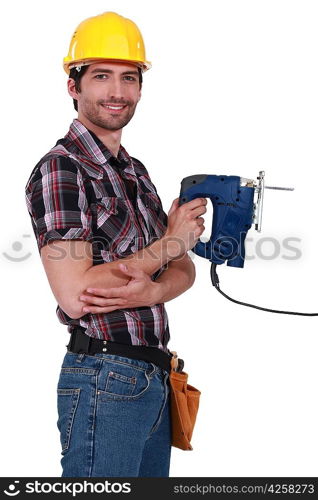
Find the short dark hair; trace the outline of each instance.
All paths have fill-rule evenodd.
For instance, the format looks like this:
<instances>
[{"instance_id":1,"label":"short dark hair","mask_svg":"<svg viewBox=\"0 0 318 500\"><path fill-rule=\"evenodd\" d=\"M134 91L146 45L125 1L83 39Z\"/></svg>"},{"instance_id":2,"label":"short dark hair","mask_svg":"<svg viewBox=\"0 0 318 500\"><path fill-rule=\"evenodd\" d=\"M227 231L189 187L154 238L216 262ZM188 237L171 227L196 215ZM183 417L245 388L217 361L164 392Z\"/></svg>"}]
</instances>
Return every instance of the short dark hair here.
<instances>
[{"instance_id":1,"label":"short dark hair","mask_svg":"<svg viewBox=\"0 0 318 500\"><path fill-rule=\"evenodd\" d=\"M86 66L82 66L80 71L78 71L75 67L70 70L69 78L73 79L75 82L75 88L77 92L81 91L80 85L80 81L83 76L87 70L89 66L90 65L84 65ZM140 88L142 87L142 83L143 79L142 75L142 71L140 67L138 67L139 78L139 82ZM78 111L78 104L76 99L73 99L73 104L76 111Z\"/></svg>"}]
</instances>

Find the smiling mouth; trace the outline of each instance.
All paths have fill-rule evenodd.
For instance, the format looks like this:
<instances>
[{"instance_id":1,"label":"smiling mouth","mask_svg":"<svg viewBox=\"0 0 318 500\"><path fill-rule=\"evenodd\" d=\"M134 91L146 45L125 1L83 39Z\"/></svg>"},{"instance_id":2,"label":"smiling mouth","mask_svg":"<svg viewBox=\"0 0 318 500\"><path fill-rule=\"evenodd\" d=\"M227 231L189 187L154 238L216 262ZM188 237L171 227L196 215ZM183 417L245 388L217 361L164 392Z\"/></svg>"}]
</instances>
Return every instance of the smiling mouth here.
<instances>
[{"instance_id":1,"label":"smiling mouth","mask_svg":"<svg viewBox=\"0 0 318 500\"><path fill-rule=\"evenodd\" d=\"M122 111L126 106L127 105L103 105L102 103L102 106L113 113L118 113Z\"/></svg>"}]
</instances>

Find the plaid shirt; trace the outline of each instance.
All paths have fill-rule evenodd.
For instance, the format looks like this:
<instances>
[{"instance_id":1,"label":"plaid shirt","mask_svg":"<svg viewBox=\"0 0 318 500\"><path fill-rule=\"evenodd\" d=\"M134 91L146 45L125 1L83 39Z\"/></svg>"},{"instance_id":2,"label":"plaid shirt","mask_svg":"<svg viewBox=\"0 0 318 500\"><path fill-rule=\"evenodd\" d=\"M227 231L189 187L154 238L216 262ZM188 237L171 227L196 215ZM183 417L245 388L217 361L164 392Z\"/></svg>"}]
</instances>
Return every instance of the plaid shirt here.
<instances>
[{"instance_id":1,"label":"plaid shirt","mask_svg":"<svg viewBox=\"0 0 318 500\"><path fill-rule=\"evenodd\" d=\"M39 161L33 170L26 185L26 201L39 251L51 240L86 240L92 243L94 266L125 257L147 246L164 234L167 226L167 216L163 210L161 201L145 167L140 161L130 156L121 145L116 159L95 134L88 130L78 119L74 119L67 134ZM135 308L121 309L106 313L96 314L88 313L78 319L72 319L58 306L56 312L60 322L67 325L70 333L77 326L83 326L88 336L126 344L156 347L168 352L167 344L170 338L167 313L164 304L160 303L152 307L147 306ZM166 267L164 266L151 276L154 281Z\"/></svg>"}]
</instances>

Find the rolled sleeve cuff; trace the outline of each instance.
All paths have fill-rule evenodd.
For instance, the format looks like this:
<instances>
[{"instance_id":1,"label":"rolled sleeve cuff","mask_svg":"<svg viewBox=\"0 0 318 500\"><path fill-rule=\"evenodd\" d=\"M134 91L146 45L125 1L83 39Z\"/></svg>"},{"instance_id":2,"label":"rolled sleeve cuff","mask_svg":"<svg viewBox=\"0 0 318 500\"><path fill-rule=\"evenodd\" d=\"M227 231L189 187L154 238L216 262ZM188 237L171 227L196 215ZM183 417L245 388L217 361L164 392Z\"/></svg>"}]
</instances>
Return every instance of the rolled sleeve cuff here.
<instances>
[{"instance_id":1,"label":"rolled sleeve cuff","mask_svg":"<svg viewBox=\"0 0 318 500\"><path fill-rule=\"evenodd\" d=\"M76 240L93 241L94 237L90 228L85 229L83 228L64 228L66 229L51 230L39 235L37 239L38 249L40 253L41 248L51 241L58 240Z\"/></svg>"}]
</instances>

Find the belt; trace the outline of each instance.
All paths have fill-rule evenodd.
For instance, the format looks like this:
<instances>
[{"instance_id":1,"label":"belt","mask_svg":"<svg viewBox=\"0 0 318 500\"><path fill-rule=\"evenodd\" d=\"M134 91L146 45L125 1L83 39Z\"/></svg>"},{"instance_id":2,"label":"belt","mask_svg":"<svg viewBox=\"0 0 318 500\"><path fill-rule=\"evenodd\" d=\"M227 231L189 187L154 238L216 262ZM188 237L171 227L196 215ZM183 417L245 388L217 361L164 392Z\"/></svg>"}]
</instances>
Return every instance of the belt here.
<instances>
[{"instance_id":1,"label":"belt","mask_svg":"<svg viewBox=\"0 0 318 500\"><path fill-rule=\"evenodd\" d=\"M67 346L68 351L75 353L84 353L92 355L99 353L113 354L130 358L151 362L155 364L170 373L171 369L171 364L172 354L169 354L157 348L142 346L137 346L125 344L122 344L107 340L103 340L91 337L84 333L84 329L77 327L72 331L69 343ZM178 361L182 366L183 361L179 358ZM179 369L182 368L180 365Z\"/></svg>"}]
</instances>

